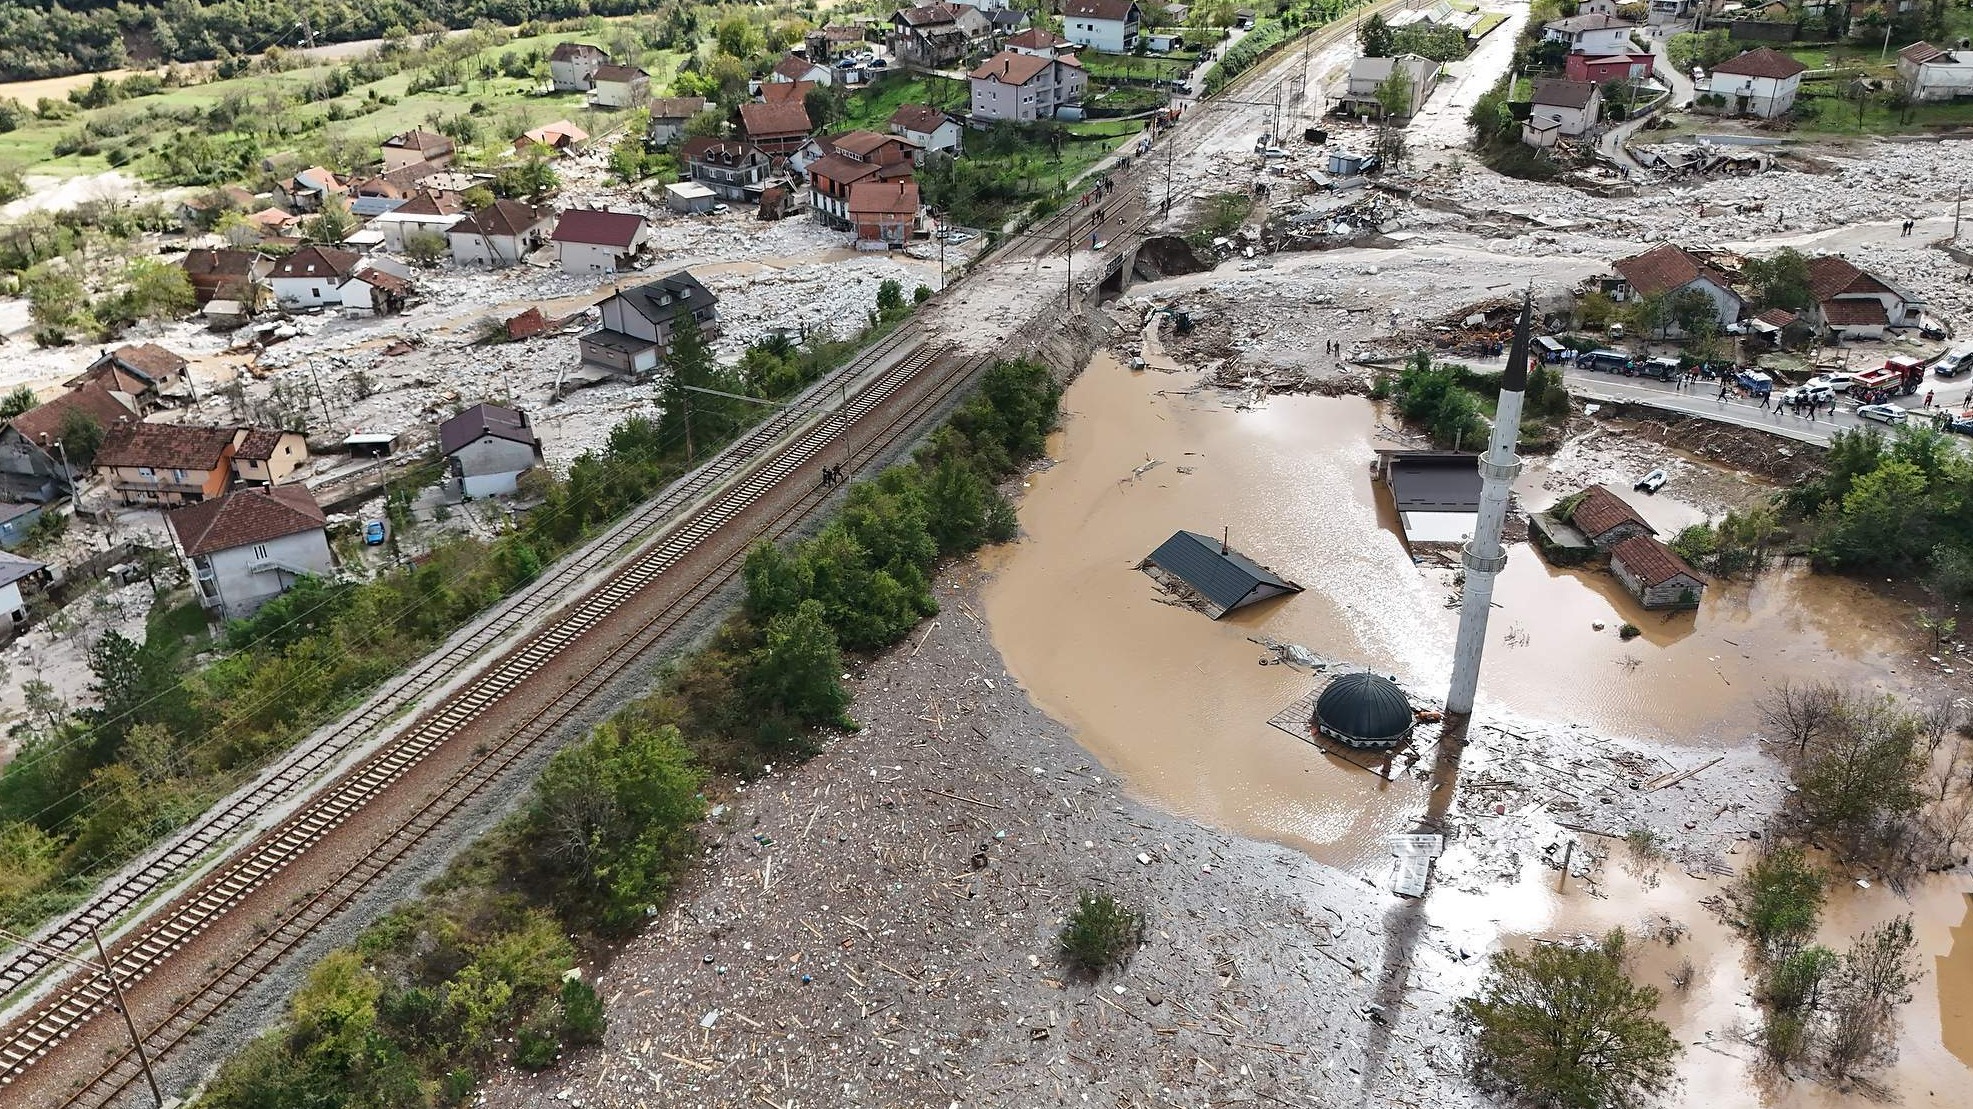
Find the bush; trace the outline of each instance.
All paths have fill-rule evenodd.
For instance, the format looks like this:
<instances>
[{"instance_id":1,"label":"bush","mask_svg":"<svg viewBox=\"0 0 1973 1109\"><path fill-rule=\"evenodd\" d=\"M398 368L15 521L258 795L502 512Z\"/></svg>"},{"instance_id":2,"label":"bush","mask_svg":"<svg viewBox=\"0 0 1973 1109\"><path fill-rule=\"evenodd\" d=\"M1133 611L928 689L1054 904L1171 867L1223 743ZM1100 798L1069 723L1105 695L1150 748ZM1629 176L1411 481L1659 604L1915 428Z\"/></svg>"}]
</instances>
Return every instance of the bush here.
<instances>
[{"instance_id":1,"label":"bush","mask_svg":"<svg viewBox=\"0 0 1973 1109\"><path fill-rule=\"evenodd\" d=\"M1141 940L1143 924L1141 917L1109 895L1085 891L1080 894L1077 906L1066 918L1059 939L1060 947L1072 965L1092 975L1099 975L1108 968L1123 963Z\"/></svg>"},{"instance_id":2,"label":"bush","mask_svg":"<svg viewBox=\"0 0 1973 1109\"><path fill-rule=\"evenodd\" d=\"M1633 623L1626 622L1621 625L1619 631L1620 639L1627 641L1639 637L1642 633L1640 628Z\"/></svg>"},{"instance_id":3,"label":"bush","mask_svg":"<svg viewBox=\"0 0 1973 1109\"><path fill-rule=\"evenodd\" d=\"M1525 952L1501 951L1490 957L1489 974L1478 996L1462 1001L1457 1010L1477 1032L1475 1067L1529 1102L1578 1109L1620 1109L1640 1105L1670 1086L1680 1045L1654 1013L1660 992L1632 982L1624 971L1625 937L1619 929L1594 946L1576 947L1542 943Z\"/></svg>"},{"instance_id":4,"label":"bush","mask_svg":"<svg viewBox=\"0 0 1973 1109\"><path fill-rule=\"evenodd\" d=\"M1777 843L1764 851L1747 871L1735 891L1746 927L1766 952L1784 957L1797 949L1802 942L1814 934L1825 892L1823 875L1797 846Z\"/></svg>"}]
</instances>

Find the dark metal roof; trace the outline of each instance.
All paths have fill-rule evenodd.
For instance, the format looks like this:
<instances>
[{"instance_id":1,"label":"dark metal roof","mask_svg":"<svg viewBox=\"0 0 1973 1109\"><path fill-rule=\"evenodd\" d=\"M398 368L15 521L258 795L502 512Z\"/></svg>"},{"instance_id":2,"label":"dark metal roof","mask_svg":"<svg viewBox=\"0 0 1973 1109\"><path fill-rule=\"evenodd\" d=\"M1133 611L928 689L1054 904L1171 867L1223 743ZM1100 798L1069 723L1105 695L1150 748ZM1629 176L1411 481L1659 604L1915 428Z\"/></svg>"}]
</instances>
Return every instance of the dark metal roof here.
<instances>
[{"instance_id":1,"label":"dark metal roof","mask_svg":"<svg viewBox=\"0 0 1973 1109\"><path fill-rule=\"evenodd\" d=\"M1462 451L1393 451L1388 454L1388 481L1396 508L1401 512L1470 512L1478 509L1482 484L1478 469L1476 453Z\"/></svg>"},{"instance_id":2,"label":"dark metal roof","mask_svg":"<svg viewBox=\"0 0 1973 1109\"><path fill-rule=\"evenodd\" d=\"M1341 674L1331 681L1316 701L1315 722L1324 732L1343 740L1377 744L1389 743L1408 735L1415 719L1409 700L1396 683L1380 675L1364 672Z\"/></svg>"},{"instance_id":3,"label":"dark metal roof","mask_svg":"<svg viewBox=\"0 0 1973 1109\"><path fill-rule=\"evenodd\" d=\"M1146 560L1182 580L1206 599L1217 610L1210 614L1216 619L1235 608L1285 593L1300 592L1303 587L1279 576L1242 555L1222 546L1220 539L1180 530L1153 552Z\"/></svg>"}]
</instances>

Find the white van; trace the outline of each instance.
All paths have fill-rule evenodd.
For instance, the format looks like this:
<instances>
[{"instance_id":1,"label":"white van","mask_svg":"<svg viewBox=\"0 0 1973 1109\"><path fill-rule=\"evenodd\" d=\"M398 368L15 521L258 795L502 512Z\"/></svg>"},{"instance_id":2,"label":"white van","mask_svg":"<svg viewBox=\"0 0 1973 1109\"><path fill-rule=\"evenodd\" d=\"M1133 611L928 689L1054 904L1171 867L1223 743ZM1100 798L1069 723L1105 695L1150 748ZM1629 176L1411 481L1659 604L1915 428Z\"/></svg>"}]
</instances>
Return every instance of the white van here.
<instances>
[{"instance_id":1,"label":"white van","mask_svg":"<svg viewBox=\"0 0 1973 1109\"><path fill-rule=\"evenodd\" d=\"M1967 343L1951 349L1934 364L1934 371L1938 376L1950 378L1973 368L1973 343Z\"/></svg>"}]
</instances>

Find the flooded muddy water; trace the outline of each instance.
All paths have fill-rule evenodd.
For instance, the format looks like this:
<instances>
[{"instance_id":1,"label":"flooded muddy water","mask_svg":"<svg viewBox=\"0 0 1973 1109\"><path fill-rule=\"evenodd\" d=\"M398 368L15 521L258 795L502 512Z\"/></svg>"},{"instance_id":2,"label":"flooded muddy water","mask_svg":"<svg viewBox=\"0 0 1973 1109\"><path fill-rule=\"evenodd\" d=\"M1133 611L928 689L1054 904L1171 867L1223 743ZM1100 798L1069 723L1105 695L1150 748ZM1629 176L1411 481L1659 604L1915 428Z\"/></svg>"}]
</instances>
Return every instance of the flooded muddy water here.
<instances>
[{"instance_id":1,"label":"flooded muddy water","mask_svg":"<svg viewBox=\"0 0 1973 1109\"><path fill-rule=\"evenodd\" d=\"M1387 783L1265 723L1322 679L1261 661L1271 654L1247 638L1265 636L1394 675L1420 695L1443 696L1456 618L1452 567L1407 554L1369 468L1379 429L1374 405L1361 398L1277 397L1240 412L1223 393L1193 390L1189 375L1129 370L1101 355L1067 392L1064 426L1050 446L1058 464L1033 476L1020 509L1024 540L987 555L986 616L1010 670L1039 705L1073 727L1083 744L1143 797L1198 821L1283 843L1375 880L1390 866L1383 835L1409 828L1427 806L1426 786L1404 774ZM1607 573L1550 568L1527 544L1515 544L1497 588L1481 685L1481 714L1494 710L1710 752L1747 741L1762 690L1787 678L1897 687L1914 632L1903 609L1851 582L1782 569L1750 582L1716 582L1696 613L1646 613ZM1595 892L1555 889L1557 872L1530 856L1518 884L1436 885L1421 906L1441 947L1469 948L1469 958L1440 957L1435 990L1465 992L1479 979L1486 951L1533 937L1648 929L1653 918L1673 918L1691 929L1678 946L1640 945L1638 976L1665 989L1663 1015L1688 1048L1677 1105L1831 1106L1847 1097L1807 1081L1778 1085L1762 1077L1752 1048L1733 1037L1756 1019L1741 938L1699 903L1724 882L1669 869L1652 889L1606 864ZM1905 1014L1900 1060L1881 1077L1913 1103L1970 1105L1962 1061L1973 1055L1973 926L1962 876L1920 882L1907 900L1840 881L1825 915L1824 942L1841 950L1856 931L1903 911L1916 914L1926 974ZM1168 600L1136 565L1177 529L1218 534L1226 528L1234 547L1307 589L1215 621ZM1675 496L1631 496L1623 474L1600 475L1667 536L1704 514ZM1542 488L1541 461L1530 459L1523 508L1541 509L1562 494ZM1696 974L1685 990L1671 989L1666 972L1690 957ZM1617 631L1628 620L1642 633L1624 642Z\"/></svg>"},{"instance_id":2,"label":"flooded muddy water","mask_svg":"<svg viewBox=\"0 0 1973 1109\"><path fill-rule=\"evenodd\" d=\"M1009 667L1040 704L1076 728L1085 745L1147 796L1188 815L1243 832L1290 842L1333 864L1382 861L1379 837L1417 812L1416 786L1381 782L1266 724L1266 719L1314 687L1316 680L1289 667L1255 665L1268 653L1247 638L1265 636L1388 673L1425 696L1443 696L1456 616L1451 568L1413 564L1394 528L1395 516L1370 473L1377 414L1361 397L1276 396L1256 410L1238 411L1219 392L1190 392L1186 375L1131 371L1100 355L1065 396L1065 424L1050 450L1060 464L1033 476L1020 510L1025 540L991 555L987 614ZM1607 573L1555 569L1524 544L1515 546L1496 590L1480 698L1525 715L1674 743L1743 738L1764 685L1794 674L1867 683L1888 675L1904 624L1893 609L1852 584L1789 571L1712 588L1698 613L1646 613ZM1233 547L1307 588L1306 592L1242 609L1217 622L1168 602L1136 564L1178 529L1231 536ZM1654 524L1671 531L1700 516L1663 496L1635 499ZM1627 621L1644 633L1626 643L1617 631Z\"/></svg>"}]
</instances>

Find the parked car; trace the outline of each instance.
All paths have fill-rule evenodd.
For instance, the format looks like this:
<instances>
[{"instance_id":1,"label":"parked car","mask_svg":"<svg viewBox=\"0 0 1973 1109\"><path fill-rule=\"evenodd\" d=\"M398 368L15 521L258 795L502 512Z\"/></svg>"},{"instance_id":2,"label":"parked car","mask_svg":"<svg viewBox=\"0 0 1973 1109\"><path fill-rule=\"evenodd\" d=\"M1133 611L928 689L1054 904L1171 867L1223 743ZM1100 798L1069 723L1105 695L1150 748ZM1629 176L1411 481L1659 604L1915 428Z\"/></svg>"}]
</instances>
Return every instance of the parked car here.
<instances>
[{"instance_id":1,"label":"parked car","mask_svg":"<svg viewBox=\"0 0 1973 1109\"><path fill-rule=\"evenodd\" d=\"M364 541L366 545L375 546L384 544L387 536L387 527L385 522L381 520L373 520L366 523L364 530Z\"/></svg>"},{"instance_id":2,"label":"parked car","mask_svg":"<svg viewBox=\"0 0 1973 1109\"><path fill-rule=\"evenodd\" d=\"M1671 357L1657 356L1646 360L1638 370L1642 375L1663 380L1670 380L1682 372L1679 360Z\"/></svg>"},{"instance_id":3,"label":"parked car","mask_svg":"<svg viewBox=\"0 0 1973 1109\"><path fill-rule=\"evenodd\" d=\"M1828 385L1817 385L1812 383L1789 389L1782 398L1784 404L1828 403L1834 401L1835 393Z\"/></svg>"},{"instance_id":4,"label":"parked car","mask_svg":"<svg viewBox=\"0 0 1973 1109\"><path fill-rule=\"evenodd\" d=\"M1973 342L1953 348L1940 357L1933 367L1935 374L1941 377L1950 378L1973 368Z\"/></svg>"},{"instance_id":5,"label":"parked car","mask_svg":"<svg viewBox=\"0 0 1973 1109\"><path fill-rule=\"evenodd\" d=\"M1735 382L1752 396L1761 397L1769 395L1773 388L1773 380L1768 374L1758 371L1742 371L1735 374Z\"/></svg>"},{"instance_id":6,"label":"parked car","mask_svg":"<svg viewBox=\"0 0 1973 1109\"><path fill-rule=\"evenodd\" d=\"M1903 408L1888 404L1868 404L1859 407L1856 411L1857 417L1892 424L1901 424L1907 420L1908 412Z\"/></svg>"},{"instance_id":7,"label":"parked car","mask_svg":"<svg viewBox=\"0 0 1973 1109\"><path fill-rule=\"evenodd\" d=\"M1951 419L1947 426L1950 431L1962 434L1973 435L1973 411L1960 413Z\"/></svg>"},{"instance_id":8,"label":"parked car","mask_svg":"<svg viewBox=\"0 0 1973 1109\"><path fill-rule=\"evenodd\" d=\"M1630 367L1630 357L1623 352L1609 349L1598 349L1579 356L1578 364L1589 370L1604 372L1623 372Z\"/></svg>"},{"instance_id":9,"label":"parked car","mask_svg":"<svg viewBox=\"0 0 1973 1109\"><path fill-rule=\"evenodd\" d=\"M1847 372L1834 372L1829 374L1819 375L1811 378L1806 384L1811 387L1820 386L1835 392L1843 392L1848 391L1855 379L1854 375Z\"/></svg>"}]
</instances>

